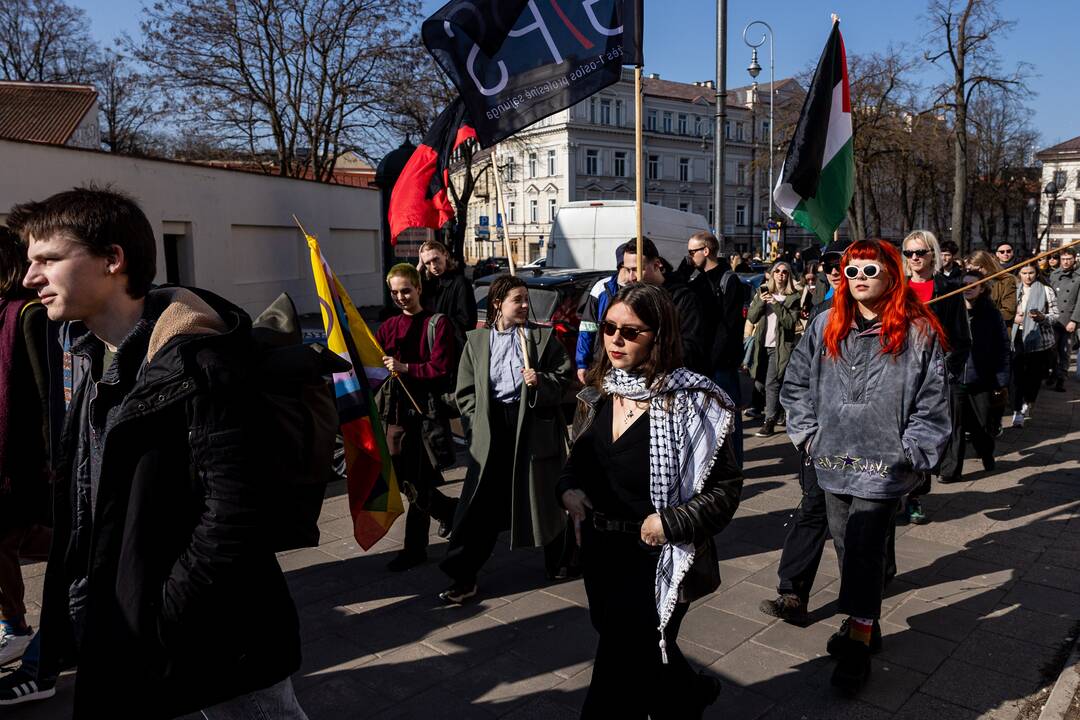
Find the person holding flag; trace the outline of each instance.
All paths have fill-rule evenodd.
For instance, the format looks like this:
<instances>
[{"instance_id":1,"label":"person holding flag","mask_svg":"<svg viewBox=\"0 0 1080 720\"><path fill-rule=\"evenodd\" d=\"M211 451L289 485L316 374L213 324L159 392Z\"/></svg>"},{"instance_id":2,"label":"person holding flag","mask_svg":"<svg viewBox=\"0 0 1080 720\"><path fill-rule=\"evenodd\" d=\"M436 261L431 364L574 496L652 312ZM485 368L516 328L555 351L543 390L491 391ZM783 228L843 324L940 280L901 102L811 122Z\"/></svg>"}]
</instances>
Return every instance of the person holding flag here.
<instances>
[{"instance_id":1,"label":"person holding flag","mask_svg":"<svg viewBox=\"0 0 1080 720\"><path fill-rule=\"evenodd\" d=\"M458 371L456 394L457 404L469 430L469 465L453 525L447 556L440 566L454 581L439 597L445 602L458 605L477 594L477 574L492 553L500 532L509 528L511 548L544 546L547 573L554 577L562 553L566 516L556 501L554 488L566 456L566 424L560 405L573 376L573 363L550 328L528 326L528 290L522 278L503 274L492 283L489 291L487 327L470 331Z\"/></svg>"},{"instance_id":2,"label":"person holding flag","mask_svg":"<svg viewBox=\"0 0 1080 720\"><path fill-rule=\"evenodd\" d=\"M454 514L454 502L437 490L443 478L432 458L440 454L429 449L438 438L449 440L449 433L424 434L424 419L434 405L432 398L446 392L457 355L453 323L445 316L422 308L420 275L414 266L404 263L392 266L386 278L392 298L402 312L382 323L375 335L384 352L383 363L391 375L379 393L385 397L383 422L391 441L388 447L399 482L412 488L402 551L386 565L388 570L403 572L426 561L431 517L448 525Z\"/></svg>"}]
</instances>

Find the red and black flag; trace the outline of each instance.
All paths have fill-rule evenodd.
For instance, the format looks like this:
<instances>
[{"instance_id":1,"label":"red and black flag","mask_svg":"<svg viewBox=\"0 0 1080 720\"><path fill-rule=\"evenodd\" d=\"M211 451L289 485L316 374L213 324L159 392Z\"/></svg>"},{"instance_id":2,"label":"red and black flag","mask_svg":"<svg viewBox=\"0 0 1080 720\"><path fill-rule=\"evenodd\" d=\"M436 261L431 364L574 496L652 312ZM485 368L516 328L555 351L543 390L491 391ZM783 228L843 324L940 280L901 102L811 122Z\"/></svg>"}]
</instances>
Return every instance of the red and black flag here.
<instances>
[{"instance_id":1,"label":"red and black flag","mask_svg":"<svg viewBox=\"0 0 1080 720\"><path fill-rule=\"evenodd\" d=\"M476 139L476 131L470 126L463 102L459 97L442 112L409 159L392 190L388 214L392 244L403 230L414 227L440 228L455 216L454 205L447 196L450 159L453 153L466 139Z\"/></svg>"},{"instance_id":2,"label":"red and black flag","mask_svg":"<svg viewBox=\"0 0 1080 720\"><path fill-rule=\"evenodd\" d=\"M620 79L622 66L642 64L641 44L643 0L451 0L422 24L423 42L459 90L481 146L490 146L541 119L577 103Z\"/></svg>"}]
</instances>

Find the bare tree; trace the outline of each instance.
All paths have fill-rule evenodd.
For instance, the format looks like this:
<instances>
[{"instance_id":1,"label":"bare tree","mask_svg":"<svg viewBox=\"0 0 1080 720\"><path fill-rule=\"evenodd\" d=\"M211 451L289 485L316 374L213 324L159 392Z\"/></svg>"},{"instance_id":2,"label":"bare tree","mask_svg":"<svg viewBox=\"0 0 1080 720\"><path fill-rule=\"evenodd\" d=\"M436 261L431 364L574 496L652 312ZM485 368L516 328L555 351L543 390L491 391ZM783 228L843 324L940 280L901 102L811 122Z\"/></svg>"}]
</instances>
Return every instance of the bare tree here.
<instances>
[{"instance_id":1,"label":"bare tree","mask_svg":"<svg viewBox=\"0 0 1080 720\"><path fill-rule=\"evenodd\" d=\"M91 37L85 11L59 0L0 0L0 75L7 79L34 82L87 82L96 72L98 53L98 47Z\"/></svg>"},{"instance_id":2,"label":"bare tree","mask_svg":"<svg viewBox=\"0 0 1080 720\"><path fill-rule=\"evenodd\" d=\"M942 50L925 53L925 60L936 63L946 60L950 80L939 87L938 102L953 113L954 171L951 238L962 250L966 250L969 233L964 222L968 196L969 158L968 109L973 93L983 86L992 86L1004 92L1025 92L1023 78L1027 68L1021 63L1009 74L1002 73L994 46L994 40L1010 30L1015 22L1000 18L995 0L930 0L927 15L930 26L928 38L945 46Z\"/></svg>"},{"instance_id":3,"label":"bare tree","mask_svg":"<svg viewBox=\"0 0 1080 720\"><path fill-rule=\"evenodd\" d=\"M171 94L181 122L186 127L217 138L222 144L244 150L260 166L269 151L274 163L265 169L280 175L330 180L337 157L347 148L360 150L374 142L390 73L404 56L402 38L406 38L419 10L418 0L161 0L144 10L143 42L126 44L134 56L147 66L157 85Z\"/></svg>"},{"instance_id":4,"label":"bare tree","mask_svg":"<svg viewBox=\"0 0 1080 720\"><path fill-rule=\"evenodd\" d=\"M441 111L448 106L457 95L456 89L422 44L419 38L415 36L401 51L401 59L388 67L385 77L386 91L383 96L379 113L383 120L380 126L385 150L389 150L407 137L419 139L425 135Z\"/></svg>"},{"instance_id":5,"label":"bare tree","mask_svg":"<svg viewBox=\"0 0 1080 720\"><path fill-rule=\"evenodd\" d=\"M154 124L164 116L167 108L160 95L145 75L132 68L128 59L114 51L105 51L99 66L96 81L99 97L102 143L110 152L135 155L161 154L160 143L153 132Z\"/></svg>"}]
</instances>

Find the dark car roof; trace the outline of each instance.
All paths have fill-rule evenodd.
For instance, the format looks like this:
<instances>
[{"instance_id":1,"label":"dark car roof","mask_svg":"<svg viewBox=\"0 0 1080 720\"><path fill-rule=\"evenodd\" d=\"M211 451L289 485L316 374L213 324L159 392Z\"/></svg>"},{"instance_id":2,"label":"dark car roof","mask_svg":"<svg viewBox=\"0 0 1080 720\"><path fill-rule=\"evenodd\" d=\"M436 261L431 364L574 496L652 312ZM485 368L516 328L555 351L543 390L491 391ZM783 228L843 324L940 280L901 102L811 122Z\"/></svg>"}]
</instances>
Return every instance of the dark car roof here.
<instances>
[{"instance_id":1,"label":"dark car roof","mask_svg":"<svg viewBox=\"0 0 1080 720\"><path fill-rule=\"evenodd\" d=\"M612 271L572 268L521 268L517 275L524 280L527 286L536 287L549 287L574 282L583 278L598 278L610 275ZM496 274L482 277L474 282L478 285L488 285L500 274Z\"/></svg>"}]
</instances>

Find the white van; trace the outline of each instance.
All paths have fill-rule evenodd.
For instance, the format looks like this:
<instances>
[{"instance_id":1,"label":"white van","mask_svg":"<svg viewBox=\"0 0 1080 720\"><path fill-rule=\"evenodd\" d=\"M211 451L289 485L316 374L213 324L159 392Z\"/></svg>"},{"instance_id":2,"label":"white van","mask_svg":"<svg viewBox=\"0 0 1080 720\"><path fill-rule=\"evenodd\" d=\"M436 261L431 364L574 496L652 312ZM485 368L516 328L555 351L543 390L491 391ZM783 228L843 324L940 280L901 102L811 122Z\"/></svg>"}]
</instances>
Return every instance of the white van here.
<instances>
[{"instance_id":1,"label":"white van","mask_svg":"<svg viewBox=\"0 0 1080 720\"><path fill-rule=\"evenodd\" d=\"M615 249L636 236L635 202L627 200L596 200L571 202L559 208L553 224L547 249L547 267L583 268L603 270L615 270ZM676 268L686 255L687 241L692 234L709 229L704 216L646 203L643 207L643 233L655 243L660 254Z\"/></svg>"}]
</instances>

